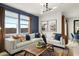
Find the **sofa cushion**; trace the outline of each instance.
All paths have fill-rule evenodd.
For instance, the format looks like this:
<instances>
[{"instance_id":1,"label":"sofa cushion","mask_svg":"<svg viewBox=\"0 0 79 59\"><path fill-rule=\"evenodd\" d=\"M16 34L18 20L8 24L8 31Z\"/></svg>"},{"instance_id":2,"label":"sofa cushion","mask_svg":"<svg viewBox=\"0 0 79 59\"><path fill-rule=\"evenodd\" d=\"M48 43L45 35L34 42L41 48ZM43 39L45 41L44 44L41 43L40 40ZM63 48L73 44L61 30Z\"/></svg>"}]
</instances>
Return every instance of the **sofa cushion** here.
<instances>
[{"instance_id":1,"label":"sofa cushion","mask_svg":"<svg viewBox=\"0 0 79 59\"><path fill-rule=\"evenodd\" d=\"M26 34L26 40L30 40L30 38L29 34Z\"/></svg>"},{"instance_id":2,"label":"sofa cushion","mask_svg":"<svg viewBox=\"0 0 79 59\"><path fill-rule=\"evenodd\" d=\"M53 43L60 44L61 44L61 42L57 40L53 40Z\"/></svg>"},{"instance_id":3,"label":"sofa cushion","mask_svg":"<svg viewBox=\"0 0 79 59\"><path fill-rule=\"evenodd\" d=\"M35 33L35 38L40 38L40 33Z\"/></svg>"},{"instance_id":4,"label":"sofa cushion","mask_svg":"<svg viewBox=\"0 0 79 59\"><path fill-rule=\"evenodd\" d=\"M30 41L26 41L24 42L18 43L16 46L16 48L20 48L21 47L26 46L31 43Z\"/></svg>"},{"instance_id":5,"label":"sofa cushion","mask_svg":"<svg viewBox=\"0 0 79 59\"><path fill-rule=\"evenodd\" d=\"M55 35L55 39L59 41L60 41L61 35L62 34L56 33Z\"/></svg>"}]
</instances>

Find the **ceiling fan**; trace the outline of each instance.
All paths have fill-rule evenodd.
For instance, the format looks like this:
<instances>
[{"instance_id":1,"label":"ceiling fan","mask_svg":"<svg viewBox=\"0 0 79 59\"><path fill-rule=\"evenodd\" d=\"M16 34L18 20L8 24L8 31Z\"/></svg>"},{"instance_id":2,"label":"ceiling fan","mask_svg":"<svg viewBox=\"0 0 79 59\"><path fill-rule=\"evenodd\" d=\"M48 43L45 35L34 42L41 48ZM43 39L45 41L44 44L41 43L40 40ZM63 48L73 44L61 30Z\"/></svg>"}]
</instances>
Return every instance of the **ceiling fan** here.
<instances>
[{"instance_id":1,"label":"ceiling fan","mask_svg":"<svg viewBox=\"0 0 79 59\"><path fill-rule=\"evenodd\" d=\"M52 8L49 8L49 7L48 3L42 3L41 6L42 6L41 13L42 14L49 11L52 11L57 8L56 6Z\"/></svg>"}]
</instances>

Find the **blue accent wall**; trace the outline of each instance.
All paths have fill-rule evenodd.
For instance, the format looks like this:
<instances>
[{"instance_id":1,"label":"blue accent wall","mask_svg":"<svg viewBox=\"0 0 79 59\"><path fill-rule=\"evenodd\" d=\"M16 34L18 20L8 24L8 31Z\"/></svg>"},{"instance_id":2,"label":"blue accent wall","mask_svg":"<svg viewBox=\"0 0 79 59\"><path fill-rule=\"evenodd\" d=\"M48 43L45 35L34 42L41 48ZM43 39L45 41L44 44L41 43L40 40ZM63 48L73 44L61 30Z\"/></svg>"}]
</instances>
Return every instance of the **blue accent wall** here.
<instances>
[{"instance_id":1,"label":"blue accent wall","mask_svg":"<svg viewBox=\"0 0 79 59\"><path fill-rule=\"evenodd\" d=\"M32 33L36 33L39 32L39 17L34 17L36 16L32 17Z\"/></svg>"},{"instance_id":2,"label":"blue accent wall","mask_svg":"<svg viewBox=\"0 0 79 59\"><path fill-rule=\"evenodd\" d=\"M22 14L27 16L31 16L32 18L32 33L36 33L39 32L39 17L35 15L29 13L18 9L4 4L0 3L0 7L2 7L7 10L15 12L19 14Z\"/></svg>"}]
</instances>

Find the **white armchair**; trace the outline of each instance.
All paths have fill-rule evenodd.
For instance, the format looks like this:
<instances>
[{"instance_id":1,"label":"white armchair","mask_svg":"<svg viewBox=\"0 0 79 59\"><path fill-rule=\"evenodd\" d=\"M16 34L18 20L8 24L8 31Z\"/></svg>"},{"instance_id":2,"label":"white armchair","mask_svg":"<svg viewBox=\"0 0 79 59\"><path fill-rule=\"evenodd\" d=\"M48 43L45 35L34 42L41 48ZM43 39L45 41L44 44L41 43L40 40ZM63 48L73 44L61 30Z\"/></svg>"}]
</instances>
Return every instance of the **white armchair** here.
<instances>
[{"instance_id":1,"label":"white armchair","mask_svg":"<svg viewBox=\"0 0 79 59\"><path fill-rule=\"evenodd\" d=\"M50 33L46 34L47 38L46 36L47 42L47 43L52 44L59 47L65 48L66 44L65 46L65 42L63 38L61 36L60 40L55 39L55 35L51 36L53 34L48 34Z\"/></svg>"}]
</instances>

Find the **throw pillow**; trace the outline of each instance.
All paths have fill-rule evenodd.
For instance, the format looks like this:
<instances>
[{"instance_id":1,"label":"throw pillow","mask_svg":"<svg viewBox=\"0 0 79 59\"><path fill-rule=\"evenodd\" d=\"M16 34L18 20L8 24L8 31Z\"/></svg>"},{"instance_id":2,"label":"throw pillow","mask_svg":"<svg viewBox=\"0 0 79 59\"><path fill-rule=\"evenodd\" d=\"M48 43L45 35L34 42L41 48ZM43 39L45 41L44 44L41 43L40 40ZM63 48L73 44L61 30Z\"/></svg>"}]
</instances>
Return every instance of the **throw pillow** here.
<instances>
[{"instance_id":1,"label":"throw pillow","mask_svg":"<svg viewBox=\"0 0 79 59\"><path fill-rule=\"evenodd\" d=\"M30 38L33 39L35 38L35 34L33 33L34 34L29 34Z\"/></svg>"},{"instance_id":2,"label":"throw pillow","mask_svg":"<svg viewBox=\"0 0 79 59\"><path fill-rule=\"evenodd\" d=\"M13 40L14 39L18 39L18 36L16 35L12 35Z\"/></svg>"},{"instance_id":3,"label":"throw pillow","mask_svg":"<svg viewBox=\"0 0 79 59\"><path fill-rule=\"evenodd\" d=\"M25 41L25 39L23 35L17 35L20 41L23 42Z\"/></svg>"},{"instance_id":4,"label":"throw pillow","mask_svg":"<svg viewBox=\"0 0 79 59\"><path fill-rule=\"evenodd\" d=\"M61 35L62 34L56 33L55 35L55 39L59 41L60 41Z\"/></svg>"},{"instance_id":5,"label":"throw pillow","mask_svg":"<svg viewBox=\"0 0 79 59\"><path fill-rule=\"evenodd\" d=\"M40 33L35 33L35 38L40 38Z\"/></svg>"},{"instance_id":6,"label":"throw pillow","mask_svg":"<svg viewBox=\"0 0 79 59\"><path fill-rule=\"evenodd\" d=\"M30 38L29 34L26 34L26 40L30 40Z\"/></svg>"}]
</instances>

